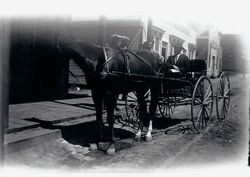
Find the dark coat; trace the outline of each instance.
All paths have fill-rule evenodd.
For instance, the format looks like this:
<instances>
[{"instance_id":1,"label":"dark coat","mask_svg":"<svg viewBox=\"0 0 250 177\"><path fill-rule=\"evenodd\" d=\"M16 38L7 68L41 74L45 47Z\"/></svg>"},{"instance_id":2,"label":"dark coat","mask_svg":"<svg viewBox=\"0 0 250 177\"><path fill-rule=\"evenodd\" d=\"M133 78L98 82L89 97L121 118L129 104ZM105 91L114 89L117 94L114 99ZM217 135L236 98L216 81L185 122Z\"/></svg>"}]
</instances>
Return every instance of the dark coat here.
<instances>
[{"instance_id":1,"label":"dark coat","mask_svg":"<svg viewBox=\"0 0 250 177\"><path fill-rule=\"evenodd\" d=\"M179 68L181 72L186 72L190 70L190 64L189 60L187 56L183 54L182 53L179 57L179 60L178 58L177 63L175 63L175 59L176 55L169 56L167 60L167 63L171 65L175 65Z\"/></svg>"}]
</instances>

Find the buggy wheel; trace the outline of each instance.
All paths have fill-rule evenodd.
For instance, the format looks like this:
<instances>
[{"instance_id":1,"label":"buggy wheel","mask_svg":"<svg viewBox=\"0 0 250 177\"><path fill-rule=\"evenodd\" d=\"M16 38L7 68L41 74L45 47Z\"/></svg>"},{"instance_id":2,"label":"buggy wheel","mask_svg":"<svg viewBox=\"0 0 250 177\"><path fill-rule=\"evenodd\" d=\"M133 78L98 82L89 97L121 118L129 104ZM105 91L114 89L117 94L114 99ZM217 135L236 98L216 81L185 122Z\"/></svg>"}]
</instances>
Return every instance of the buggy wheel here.
<instances>
[{"instance_id":1,"label":"buggy wheel","mask_svg":"<svg viewBox=\"0 0 250 177\"><path fill-rule=\"evenodd\" d=\"M126 97L125 102L125 109L127 117L127 121L133 125L136 126L137 122L138 124L139 110L139 105L138 105L136 92L129 92ZM149 110L150 98L151 100L150 90L148 90L145 95L144 95L147 107L147 111Z\"/></svg>"},{"instance_id":2,"label":"buggy wheel","mask_svg":"<svg viewBox=\"0 0 250 177\"><path fill-rule=\"evenodd\" d=\"M217 84L216 97L216 106L217 116L219 120L221 120L225 119L227 114L230 102L230 83L229 78L226 72L222 72L220 76Z\"/></svg>"},{"instance_id":3,"label":"buggy wheel","mask_svg":"<svg viewBox=\"0 0 250 177\"><path fill-rule=\"evenodd\" d=\"M164 97L162 97L158 102L157 114L162 117L168 118L172 118L174 113L175 107L174 103L171 103L169 99Z\"/></svg>"},{"instance_id":4,"label":"buggy wheel","mask_svg":"<svg viewBox=\"0 0 250 177\"><path fill-rule=\"evenodd\" d=\"M195 130L198 132L206 127L209 120L212 114L213 104L213 91L211 81L205 76L201 76L198 80L196 84L192 95L191 114L191 120L193 124Z\"/></svg>"}]
</instances>

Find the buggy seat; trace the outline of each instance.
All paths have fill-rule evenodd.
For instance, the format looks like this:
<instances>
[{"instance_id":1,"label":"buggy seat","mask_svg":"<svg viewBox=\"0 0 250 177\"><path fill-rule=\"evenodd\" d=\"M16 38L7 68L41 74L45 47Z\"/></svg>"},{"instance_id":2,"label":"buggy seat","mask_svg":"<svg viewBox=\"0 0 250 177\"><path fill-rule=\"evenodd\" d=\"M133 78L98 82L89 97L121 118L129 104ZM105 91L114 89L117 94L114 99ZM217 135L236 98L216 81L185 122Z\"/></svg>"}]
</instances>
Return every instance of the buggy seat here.
<instances>
[{"instance_id":1,"label":"buggy seat","mask_svg":"<svg viewBox=\"0 0 250 177\"><path fill-rule=\"evenodd\" d=\"M206 71L207 66L206 65L206 61L202 59L194 59L189 61L190 63L190 70L187 72L202 72Z\"/></svg>"},{"instance_id":2,"label":"buggy seat","mask_svg":"<svg viewBox=\"0 0 250 177\"><path fill-rule=\"evenodd\" d=\"M206 61L201 59L192 59L194 60L189 60L190 64L190 68L187 72L183 73L170 73L168 72L165 76L165 77L176 78L182 80L187 80L195 84L197 80L200 76L205 75L206 73L207 66L206 65ZM186 84L187 85L191 85L186 83L185 83L181 81L175 80L171 81L169 81L165 83L166 87L169 89L177 89L184 88Z\"/></svg>"}]
</instances>

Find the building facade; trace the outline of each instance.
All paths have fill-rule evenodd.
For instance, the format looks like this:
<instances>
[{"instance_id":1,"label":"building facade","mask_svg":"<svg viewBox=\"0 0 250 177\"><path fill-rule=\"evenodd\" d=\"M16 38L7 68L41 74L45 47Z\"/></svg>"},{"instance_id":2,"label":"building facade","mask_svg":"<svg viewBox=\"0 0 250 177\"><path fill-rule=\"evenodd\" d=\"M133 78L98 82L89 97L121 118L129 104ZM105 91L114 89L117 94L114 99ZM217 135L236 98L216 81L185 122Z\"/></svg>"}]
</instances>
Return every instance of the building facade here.
<instances>
[{"instance_id":1,"label":"building facade","mask_svg":"<svg viewBox=\"0 0 250 177\"><path fill-rule=\"evenodd\" d=\"M58 35L67 27L67 19L50 18L52 19L44 18L14 18L10 20L10 54L9 58L10 62L9 91L9 99L10 103L32 102L35 101L56 99L61 98L66 96L68 92L68 75L69 65L67 60L63 60L59 55L58 51L54 47L56 43Z\"/></svg>"},{"instance_id":2,"label":"building facade","mask_svg":"<svg viewBox=\"0 0 250 177\"><path fill-rule=\"evenodd\" d=\"M196 47L197 49L196 40L197 36L196 31L187 25L169 21L164 19L153 19L153 33L154 43L155 41L154 49L158 52L167 59L167 57L174 54L175 49L179 46L183 46L186 50L186 54L189 58L190 59L195 59L196 53Z\"/></svg>"},{"instance_id":3,"label":"building facade","mask_svg":"<svg viewBox=\"0 0 250 177\"><path fill-rule=\"evenodd\" d=\"M221 33L215 28L211 26L207 26L203 27L200 27L197 31L197 47L196 58L206 60L207 66L207 75L211 77L215 77L219 76L222 70L222 61L223 47L221 43Z\"/></svg>"},{"instance_id":4,"label":"building facade","mask_svg":"<svg viewBox=\"0 0 250 177\"><path fill-rule=\"evenodd\" d=\"M76 38L80 39L97 44L104 45L109 42L112 34L117 34L126 36L130 38L129 49L139 49L143 43L149 38L154 41L153 49L161 55L166 59L171 55L174 55L175 48L181 45L187 50L186 55L191 59L195 59L197 46L196 42L197 36L196 31L187 25L183 24L179 24L175 22L171 22L163 19L151 18L139 16L140 17L110 18L106 18L103 22L103 18L99 18L88 20L72 20L69 30L69 34ZM75 73L75 74L74 78L71 74L70 79L70 83L75 85L84 84L84 80L75 76L82 75L75 63L74 64L72 60L70 63L70 70Z\"/></svg>"},{"instance_id":5,"label":"building facade","mask_svg":"<svg viewBox=\"0 0 250 177\"><path fill-rule=\"evenodd\" d=\"M232 34L223 34L222 37L222 43L224 50L223 52L222 69L227 71L246 72L248 63L247 60L247 51L245 43L244 45L243 37L242 35Z\"/></svg>"},{"instance_id":6,"label":"building facade","mask_svg":"<svg viewBox=\"0 0 250 177\"><path fill-rule=\"evenodd\" d=\"M100 18L76 20L72 19L71 21L66 35L69 35L75 38L88 42L105 46L109 43L111 39L111 35L116 34L123 35L129 37L130 41L129 46L130 49L140 49L143 40L142 37L143 31L145 27L141 18L137 18L131 17L120 19L115 18L109 19L101 17ZM81 76L84 74L76 64L71 59L70 64L69 71L70 69L69 82L70 85L83 87L86 86L85 78Z\"/></svg>"},{"instance_id":7,"label":"building facade","mask_svg":"<svg viewBox=\"0 0 250 177\"><path fill-rule=\"evenodd\" d=\"M61 59L59 55L52 47L55 46L57 38L64 35L71 36L94 44L105 45L110 41L112 33L126 36L130 38L129 49L139 49L146 40L150 39L154 41L153 49L166 59L175 52L176 47L181 46L187 49L186 54L190 59L203 59L207 61L207 74L210 76L218 76L222 70L232 70L237 66L238 70L246 65L242 61L240 67L237 61L243 54L235 54L239 49L234 46L239 46L235 37L223 36L223 45L225 49L224 55L221 40L221 34L213 28L194 28L186 24L182 24L163 19L154 18L150 18L142 16L133 17L115 18L98 17L94 19L75 20L69 17L61 19L54 18L48 19L49 18L12 19L10 22L11 37L10 42L10 103L54 99L61 98L67 95L69 85L86 85L84 74L76 64L72 61L69 62ZM232 58L232 52L235 48L234 56Z\"/></svg>"}]
</instances>

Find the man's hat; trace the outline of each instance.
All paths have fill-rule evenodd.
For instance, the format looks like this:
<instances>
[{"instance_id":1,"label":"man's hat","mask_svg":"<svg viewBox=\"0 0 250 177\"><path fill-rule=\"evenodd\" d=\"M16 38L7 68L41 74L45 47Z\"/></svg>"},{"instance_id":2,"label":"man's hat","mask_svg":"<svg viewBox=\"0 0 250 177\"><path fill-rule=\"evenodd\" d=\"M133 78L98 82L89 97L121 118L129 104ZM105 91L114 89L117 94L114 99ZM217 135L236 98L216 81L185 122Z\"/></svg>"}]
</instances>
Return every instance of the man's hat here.
<instances>
[{"instance_id":1,"label":"man's hat","mask_svg":"<svg viewBox=\"0 0 250 177\"><path fill-rule=\"evenodd\" d=\"M181 47L182 50L187 51L185 47Z\"/></svg>"}]
</instances>

